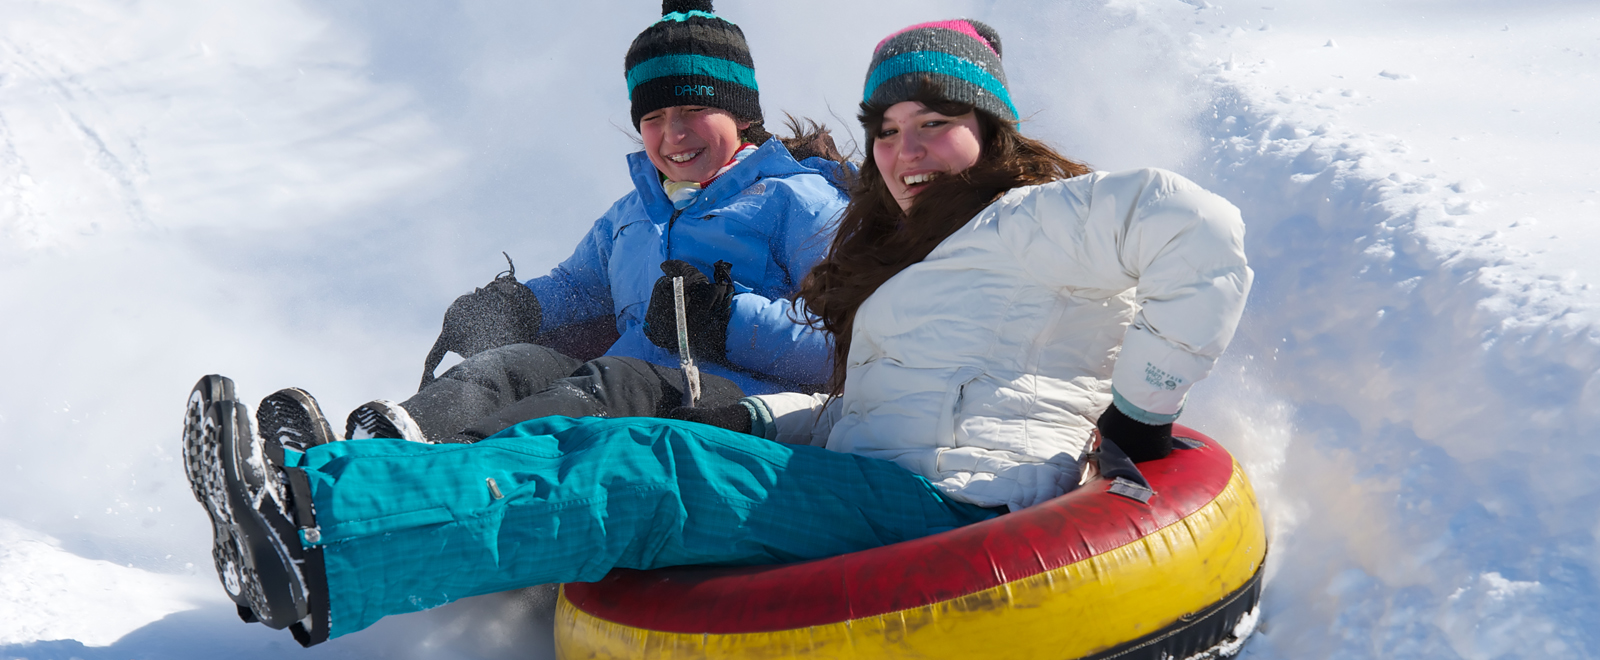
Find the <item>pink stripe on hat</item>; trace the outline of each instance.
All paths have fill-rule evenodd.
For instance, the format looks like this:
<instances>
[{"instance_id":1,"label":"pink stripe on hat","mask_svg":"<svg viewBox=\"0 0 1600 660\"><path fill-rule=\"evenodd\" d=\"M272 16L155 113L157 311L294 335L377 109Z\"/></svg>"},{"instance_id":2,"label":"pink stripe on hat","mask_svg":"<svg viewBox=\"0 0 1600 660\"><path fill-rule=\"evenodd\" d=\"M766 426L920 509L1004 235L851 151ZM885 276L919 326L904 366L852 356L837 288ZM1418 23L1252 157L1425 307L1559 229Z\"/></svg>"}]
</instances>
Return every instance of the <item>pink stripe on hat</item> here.
<instances>
[{"instance_id":1,"label":"pink stripe on hat","mask_svg":"<svg viewBox=\"0 0 1600 660\"><path fill-rule=\"evenodd\" d=\"M951 20L928 22L910 26L889 35L879 42L874 48L874 52L882 48L884 44L898 35L914 30L926 28L937 28L953 30L964 34L977 40L999 56L998 51L965 20Z\"/></svg>"}]
</instances>

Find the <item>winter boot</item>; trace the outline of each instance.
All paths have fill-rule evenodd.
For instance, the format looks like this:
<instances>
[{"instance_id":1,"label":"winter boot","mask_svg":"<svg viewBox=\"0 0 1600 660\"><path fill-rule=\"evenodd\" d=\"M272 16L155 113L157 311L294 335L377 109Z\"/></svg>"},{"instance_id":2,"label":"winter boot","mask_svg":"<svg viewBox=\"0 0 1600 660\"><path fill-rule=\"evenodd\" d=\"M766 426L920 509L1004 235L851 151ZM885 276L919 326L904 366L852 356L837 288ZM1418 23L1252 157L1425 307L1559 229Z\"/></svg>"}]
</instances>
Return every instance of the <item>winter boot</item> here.
<instances>
[{"instance_id":1,"label":"winter boot","mask_svg":"<svg viewBox=\"0 0 1600 660\"><path fill-rule=\"evenodd\" d=\"M366 403L352 411L347 419L345 439L387 438L426 443L430 442L410 414L400 405L388 400L378 399Z\"/></svg>"},{"instance_id":2,"label":"winter boot","mask_svg":"<svg viewBox=\"0 0 1600 660\"><path fill-rule=\"evenodd\" d=\"M311 447L333 441L335 437L328 422L313 397L301 388L286 388L273 393L260 402L256 415L257 427L264 438L285 448L303 452Z\"/></svg>"},{"instance_id":3,"label":"winter boot","mask_svg":"<svg viewBox=\"0 0 1600 660\"><path fill-rule=\"evenodd\" d=\"M186 414L184 434L184 457L192 488L213 523L213 562L223 586L246 622L258 621L276 629L289 627L300 644L308 646L327 639L328 601L320 546L306 549L301 541L301 533L312 539L317 533L308 482L301 470L283 467L283 447L275 441L265 442L251 431L247 408L232 398L232 382L219 376L207 376L198 383L190 398L190 409L203 408L201 416ZM311 429L296 429L308 435Z\"/></svg>"}]
</instances>

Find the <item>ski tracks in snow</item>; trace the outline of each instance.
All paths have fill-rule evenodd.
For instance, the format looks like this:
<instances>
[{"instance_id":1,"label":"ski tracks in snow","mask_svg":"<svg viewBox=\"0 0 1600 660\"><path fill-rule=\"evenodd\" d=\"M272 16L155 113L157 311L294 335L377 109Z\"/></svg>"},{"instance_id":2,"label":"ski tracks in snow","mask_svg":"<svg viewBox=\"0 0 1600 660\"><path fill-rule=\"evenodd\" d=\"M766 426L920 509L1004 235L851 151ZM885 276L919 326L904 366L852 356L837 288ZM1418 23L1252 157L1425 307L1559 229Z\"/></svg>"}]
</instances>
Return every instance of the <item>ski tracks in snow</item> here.
<instances>
[{"instance_id":1,"label":"ski tracks in snow","mask_svg":"<svg viewBox=\"0 0 1600 660\"><path fill-rule=\"evenodd\" d=\"M1225 53L1235 46L1191 36L1189 52L1212 100L1195 122L1206 145L1188 173L1242 207L1248 226L1247 249L1257 276L1247 317L1204 405L1243 408L1197 415L1243 433L1235 450L1260 481L1274 542L1260 636L1245 649L1246 657L1586 657L1600 650L1600 638L1587 623L1599 612L1594 474L1600 457L1592 442L1600 415L1600 307L1589 285L1570 273L1552 273L1536 253L1504 240L1503 217L1519 213L1484 200L1481 165L1450 174L1446 168L1406 171L1431 160L1405 139L1345 124L1345 117L1372 102L1355 82L1304 90L1266 83L1273 61ZM1194 13L1241 35L1239 23L1266 32L1266 20L1218 20L1206 14L1216 7L1202 2ZM1379 76L1383 84L1406 84L1416 77Z\"/></svg>"},{"instance_id":2,"label":"ski tracks in snow","mask_svg":"<svg viewBox=\"0 0 1600 660\"><path fill-rule=\"evenodd\" d=\"M31 49L31 42L0 38L0 84L9 100L0 110L0 186L11 208L0 207L0 229L35 247L54 244L62 232L93 235L114 219L104 215L104 208L75 214L72 203L106 195L122 218L135 228L147 228L152 224L139 183L149 179L148 163L138 141L110 126L115 110L71 64L51 60L51 51ZM66 134L74 136L80 159L68 159L60 144L41 144L37 137Z\"/></svg>"}]
</instances>

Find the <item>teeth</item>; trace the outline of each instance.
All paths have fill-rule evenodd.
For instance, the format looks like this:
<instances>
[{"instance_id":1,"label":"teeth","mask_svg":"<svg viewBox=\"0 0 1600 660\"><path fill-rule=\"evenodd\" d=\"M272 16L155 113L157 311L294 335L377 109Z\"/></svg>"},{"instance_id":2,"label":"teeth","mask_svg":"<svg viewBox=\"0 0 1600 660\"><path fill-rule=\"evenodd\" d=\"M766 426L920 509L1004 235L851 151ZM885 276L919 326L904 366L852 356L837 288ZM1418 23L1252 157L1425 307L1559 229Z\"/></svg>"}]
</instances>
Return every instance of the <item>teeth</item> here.
<instances>
[{"instance_id":1,"label":"teeth","mask_svg":"<svg viewBox=\"0 0 1600 660\"><path fill-rule=\"evenodd\" d=\"M904 185L910 186L931 181L937 176L937 173L929 172L931 173L926 173L908 176L903 178Z\"/></svg>"},{"instance_id":2,"label":"teeth","mask_svg":"<svg viewBox=\"0 0 1600 660\"><path fill-rule=\"evenodd\" d=\"M668 159L678 163L686 162L699 155L699 151L666 156Z\"/></svg>"}]
</instances>

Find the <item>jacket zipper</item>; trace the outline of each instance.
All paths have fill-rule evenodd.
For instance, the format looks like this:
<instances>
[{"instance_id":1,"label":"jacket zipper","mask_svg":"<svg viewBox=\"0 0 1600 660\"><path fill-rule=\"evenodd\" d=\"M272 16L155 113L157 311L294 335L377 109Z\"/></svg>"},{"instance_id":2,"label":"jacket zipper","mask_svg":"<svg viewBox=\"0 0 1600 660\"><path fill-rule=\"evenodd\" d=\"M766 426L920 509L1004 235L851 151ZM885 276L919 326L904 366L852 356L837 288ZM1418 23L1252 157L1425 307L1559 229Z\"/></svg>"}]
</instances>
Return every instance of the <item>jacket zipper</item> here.
<instances>
[{"instance_id":1,"label":"jacket zipper","mask_svg":"<svg viewBox=\"0 0 1600 660\"><path fill-rule=\"evenodd\" d=\"M676 219L682 214L683 209L675 209L669 220L666 239L666 253L665 260L672 260L672 230L675 224Z\"/></svg>"}]
</instances>

